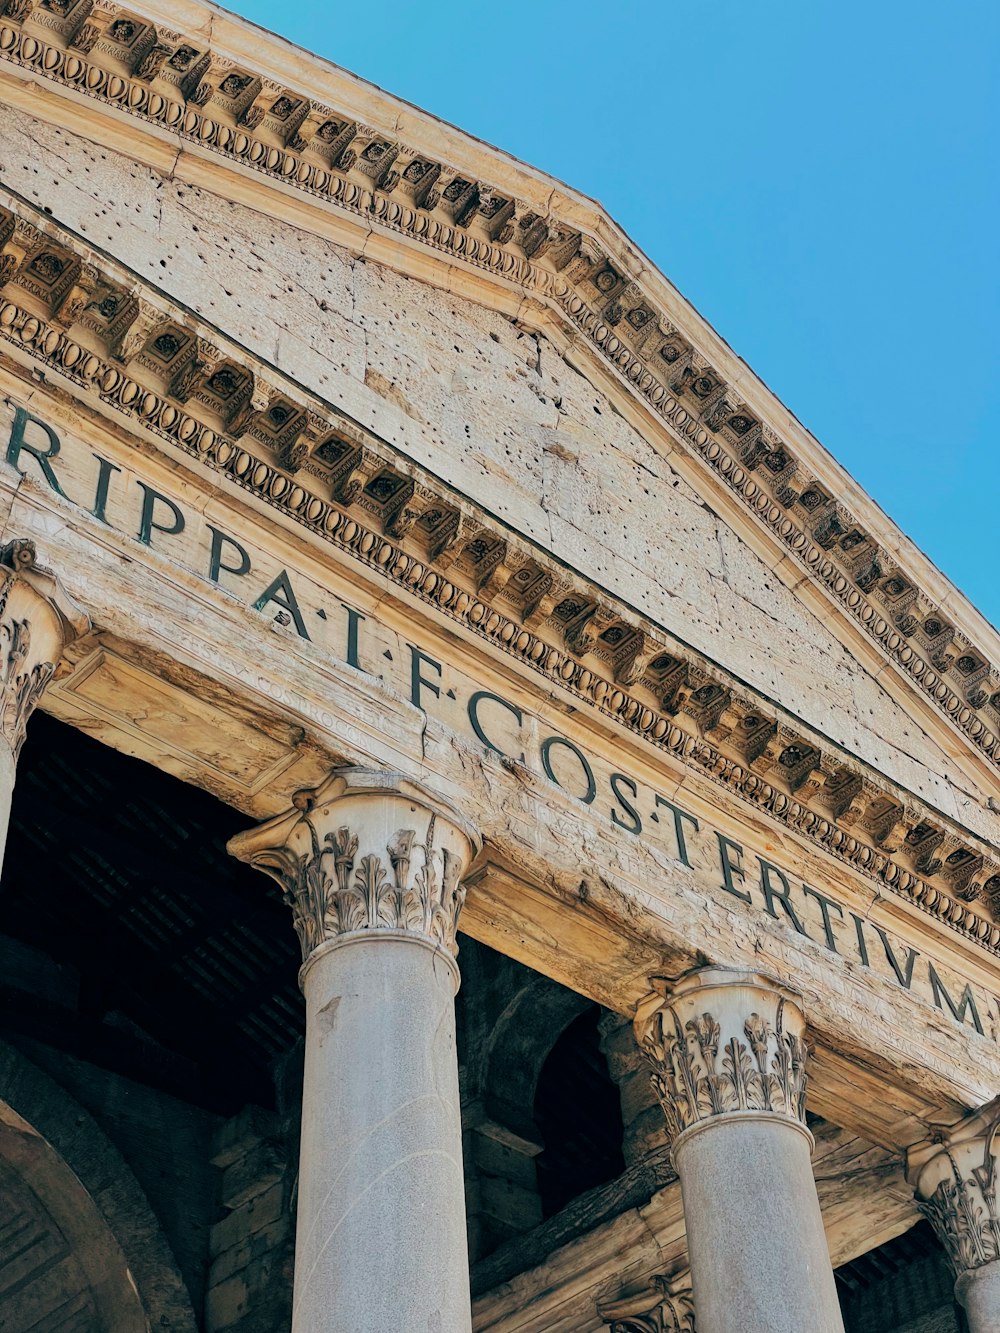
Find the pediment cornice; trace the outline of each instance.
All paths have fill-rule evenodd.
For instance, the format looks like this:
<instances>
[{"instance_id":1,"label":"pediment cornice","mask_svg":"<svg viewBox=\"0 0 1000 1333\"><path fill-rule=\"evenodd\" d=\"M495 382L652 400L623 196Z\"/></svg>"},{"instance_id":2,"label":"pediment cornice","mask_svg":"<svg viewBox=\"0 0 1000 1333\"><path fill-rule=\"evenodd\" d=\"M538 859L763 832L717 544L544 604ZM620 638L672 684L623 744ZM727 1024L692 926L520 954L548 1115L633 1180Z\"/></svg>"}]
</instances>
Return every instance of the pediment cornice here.
<instances>
[{"instance_id":1,"label":"pediment cornice","mask_svg":"<svg viewBox=\"0 0 1000 1333\"><path fill-rule=\"evenodd\" d=\"M547 304L684 450L708 468L747 516L839 607L844 619L992 769L1000 762L1000 640L994 630L911 544L596 207L538 173L223 11L188 0L169 8L169 24L186 24L187 36L162 22L155 2L133 11L99 0L8 0L0 24L0 59L51 83L308 199L419 244L446 265L468 266L491 280L516 288Z\"/></svg>"},{"instance_id":2,"label":"pediment cornice","mask_svg":"<svg viewBox=\"0 0 1000 1333\"><path fill-rule=\"evenodd\" d=\"M783 826L804 836L867 878L992 951L999 952L1000 869L995 850L840 749L726 671L523 538L385 442L302 389L104 255L18 200L0 210L0 356L72 399L76 409L110 415L136 435L182 452L214 473L223 487L241 490L255 507L267 506L348 561L355 562L510 659L514 671L534 673L609 724L655 748Z\"/></svg>"},{"instance_id":3,"label":"pediment cornice","mask_svg":"<svg viewBox=\"0 0 1000 1333\"><path fill-rule=\"evenodd\" d=\"M192 37L100 0L6 0L6 17L0 20L0 58L312 199L418 242L450 264L460 262L549 303L682 446L708 467L748 514L842 610L849 620L974 750L995 765L1000 761L1000 645L993 630L916 551L600 212L543 177L381 93L377 100L397 110L390 126L363 118L376 110L374 89L210 6L186 3L171 10L172 22L190 21ZM325 83L341 96L336 106L317 98Z\"/></svg>"}]
</instances>

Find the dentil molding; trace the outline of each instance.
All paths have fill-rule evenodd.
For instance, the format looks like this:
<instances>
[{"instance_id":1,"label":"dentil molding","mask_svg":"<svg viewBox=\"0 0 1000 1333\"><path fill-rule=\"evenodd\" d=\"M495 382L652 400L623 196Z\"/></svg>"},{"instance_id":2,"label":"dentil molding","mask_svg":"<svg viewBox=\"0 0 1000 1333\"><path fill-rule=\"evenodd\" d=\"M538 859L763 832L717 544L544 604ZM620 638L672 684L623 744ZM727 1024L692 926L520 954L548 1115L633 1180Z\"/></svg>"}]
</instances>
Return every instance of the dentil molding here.
<instances>
[{"instance_id":1,"label":"dentil molding","mask_svg":"<svg viewBox=\"0 0 1000 1333\"><path fill-rule=\"evenodd\" d=\"M187 454L411 595L420 599L600 713L810 840L888 890L905 897L952 928L993 950L1000 948L1000 926L968 905L981 900L992 914L1000 897L1000 870L993 849L910 795L899 795L880 775L780 713L720 667L636 615L357 424L252 357L109 259L18 200L0 210L0 346L40 368L48 385L72 394L76 411L91 403Z\"/></svg>"}]
</instances>

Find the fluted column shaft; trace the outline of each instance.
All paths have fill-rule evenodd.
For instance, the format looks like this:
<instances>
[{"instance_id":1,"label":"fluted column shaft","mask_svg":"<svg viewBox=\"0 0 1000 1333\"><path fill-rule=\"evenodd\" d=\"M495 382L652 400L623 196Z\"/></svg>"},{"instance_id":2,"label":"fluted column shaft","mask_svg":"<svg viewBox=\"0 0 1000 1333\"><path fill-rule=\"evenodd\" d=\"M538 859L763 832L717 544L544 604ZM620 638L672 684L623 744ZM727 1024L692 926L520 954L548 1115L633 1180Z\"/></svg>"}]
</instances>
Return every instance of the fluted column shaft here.
<instances>
[{"instance_id":1,"label":"fluted column shaft","mask_svg":"<svg viewBox=\"0 0 1000 1333\"><path fill-rule=\"evenodd\" d=\"M844 1333L811 1163L812 1137L805 1124L806 1049L804 1016L795 995L767 977L718 967L693 970L673 984L663 983L637 1010L636 1035L653 1068L653 1080L668 1121L674 1162L681 1184L698 1333L742 1333L751 1328L775 1333Z\"/></svg>"},{"instance_id":2,"label":"fluted column shaft","mask_svg":"<svg viewBox=\"0 0 1000 1333\"><path fill-rule=\"evenodd\" d=\"M460 1333L471 1325L454 1001L458 980L454 936L464 893L460 881L479 843L476 834L454 810L398 775L347 769L296 799L296 809L232 840L230 850L278 878L292 907L305 958L301 975L307 1010L292 1333L383 1333L387 1329L430 1329Z\"/></svg>"},{"instance_id":3,"label":"fluted column shaft","mask_svg":"<svg viewBox=\"0 0 1000 1333\"><path fill-rule=\"evenodd\" d=\"M0 547L0 868L5 850L18 759L29 718L51 680L67 645L90 627L88 617L65 592L52 572L37 565L34 543L19 538Z\"/></svg>"},{"instance_id":4,"label":"fluted column shaft","mask_svg":"<svg viewBox=\"0 0 1000 1333\"><path fill-rule=\"evenodd\" d=\"M1000 1129L1000 1096L970 1116L936 1142L919 1146L908 1153L908 1174L923 1214L930 1220L956 1275L955 1296L965 1310L970 1333L995 1333L1000 1327L1000 1208L998 1204L998 1133Z\"/></svg>"}]
</instances>

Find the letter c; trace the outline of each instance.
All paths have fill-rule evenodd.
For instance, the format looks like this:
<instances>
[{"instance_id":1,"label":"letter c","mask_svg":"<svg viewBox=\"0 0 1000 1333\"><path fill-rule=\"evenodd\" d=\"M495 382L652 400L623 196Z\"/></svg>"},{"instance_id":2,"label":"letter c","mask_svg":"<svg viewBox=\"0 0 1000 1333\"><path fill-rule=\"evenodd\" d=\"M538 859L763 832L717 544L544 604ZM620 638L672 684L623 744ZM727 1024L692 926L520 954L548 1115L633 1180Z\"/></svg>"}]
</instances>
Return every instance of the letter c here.
<instances>
[{"instance_id":1,"label":"letter c","mask_svg":"<svg viewBox=\"0 0 1000 1333\"><path fill-rule=\"evenodd\" d=\"M519 726L523 724L523 715L521 710L501 697L489 691L481 690L475 692L470 698L468 704L468 717L473 730L477 737L487 748L504 757L510 757L488 737L483 728L479 718L479 706L482 701L487 699L495 702L508 711L516 720Z\"/></svg>"}]
</instances>

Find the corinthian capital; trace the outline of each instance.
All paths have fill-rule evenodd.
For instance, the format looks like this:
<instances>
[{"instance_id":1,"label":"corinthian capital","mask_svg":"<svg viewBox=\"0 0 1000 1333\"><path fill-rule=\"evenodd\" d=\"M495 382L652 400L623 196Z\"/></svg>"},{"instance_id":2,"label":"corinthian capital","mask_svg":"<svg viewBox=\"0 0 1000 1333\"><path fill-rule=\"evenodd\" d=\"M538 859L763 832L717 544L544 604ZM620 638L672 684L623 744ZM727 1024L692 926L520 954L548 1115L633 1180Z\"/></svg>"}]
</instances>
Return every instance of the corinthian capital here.
<instances>
[{"instance_id":1,"label":"corinthian capital","mask_svg":"<svg viewBox=\"0 0 1000 1333\"><path fill-rule=\"evenodd\" d=\"M636 1038L652 1067L652 1082L664 1111L675 1153L679 1137L693 1127L734 1114L785 1118L804 1129L807 1047L804 1038L805 1020L796 995L762 974L711 966L695 969L673 982L652 978L653 993L638 1005L635 1023Z\"/></svg>"},{"instance_id":2,"label":"corinthian capital","mask_svg":"<svg viewBox=\"0 0 1000 1333\"><path fill-rule=\"evenodd\" d=\"M1000 1101L998 1097L964 1120L938 1142L910 1149L907 1162L909 1179L914 1186L919 1206L932 1225L958 1278L1000 1258L1000 1212L998 1208L997 1136L1000 1129Z\"/></svg>"},{"instance_id":3,"label":"corinthian capital","mask_svg":"<svg viewBox=\"0 0 1000 1333\"><path fill-rule=\"evenodd\" d=\"M317 788L296 793L290 811L233 838L228 845L231 854L269 873L281 885L291 909L305 960L323 943L362 931L411 932L455 955L457 922L466 892L461 881L480 844L477 832L455 809L397 773L349 768L335 771Z\"/></svg>"},{"instance_id":4,"label":"corinthian capital","mask_svg":"<svg viewBox=\"0 0 1000 1333\"><path fill-rule=\"evenodd\" d=\"M29 717L48 684L67 645L90 628L90 621L82 609L70 598L52 572L37 565L34 543L18 538L0 547L0 694L0 734L16 759L22 745Z\"/></svg>"},{"instance_id":5,"label":"corinthian capital","mask_svg":"<svg viewBox=\"0 0 1000 1333\"><path fill-rule=\"evenodd\" d=\"M598 1303L598 1313L607 1323L609 1333L696 1333L690 1272L686 1270L673 1277L654 1277L650 1286L632 1296L613 1301Z\"/></svg>"}]
</instances>

